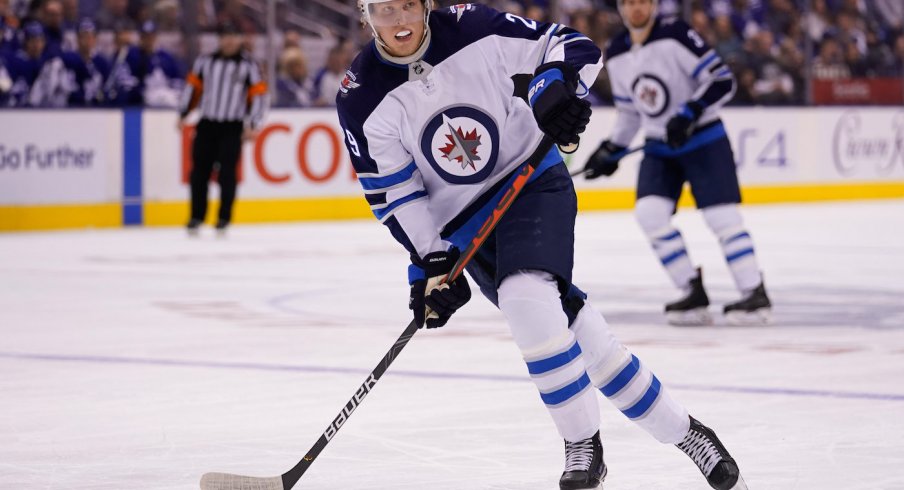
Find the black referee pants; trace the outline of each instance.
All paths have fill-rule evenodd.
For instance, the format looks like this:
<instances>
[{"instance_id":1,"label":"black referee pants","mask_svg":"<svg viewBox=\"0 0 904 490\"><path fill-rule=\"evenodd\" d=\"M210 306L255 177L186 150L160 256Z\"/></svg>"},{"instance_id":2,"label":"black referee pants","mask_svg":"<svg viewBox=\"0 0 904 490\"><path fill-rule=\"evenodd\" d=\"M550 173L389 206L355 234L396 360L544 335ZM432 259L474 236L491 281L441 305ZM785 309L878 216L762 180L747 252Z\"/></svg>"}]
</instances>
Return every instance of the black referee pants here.
<instances>
[{"instance_id":1,"label":"black referee pants","mask_svg":"<svg viewBox=\"0 0 904 490\"><path fill-rule=\"evenodd\" d=\"M208 184L215 164L218 164L218 181L220 188L220 206L217 220L227 223L231 222L232 209L236 193L237 181L237 168L242 146L243 123L239 121L231 122L218 122L202 119L197 126L192 151L193 162L190 176L191 196L191 218L204 221L208 204Z\"/></svg>"}]
</instances>

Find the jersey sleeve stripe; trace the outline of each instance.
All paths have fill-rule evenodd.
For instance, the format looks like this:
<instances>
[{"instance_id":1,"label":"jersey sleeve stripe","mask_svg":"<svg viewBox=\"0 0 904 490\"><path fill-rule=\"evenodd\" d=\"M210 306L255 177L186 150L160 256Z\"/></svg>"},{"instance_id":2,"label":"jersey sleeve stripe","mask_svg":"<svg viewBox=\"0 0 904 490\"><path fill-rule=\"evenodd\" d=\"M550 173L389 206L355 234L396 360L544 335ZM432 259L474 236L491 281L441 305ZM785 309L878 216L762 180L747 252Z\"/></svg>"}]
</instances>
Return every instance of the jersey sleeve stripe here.
<instances>
[{"instance_id":1,"label":"jersey sleeve stripe","mask_svg":"<svg viewBox=\"0 0 904 490\"><path fill-rule=\"evenodd\" d=\"M392 202L380 209L374 209L373 212L376 218L382 222L389 217L402 206L420 199L425 199L428 195L426 190L420 190L407 195Z\"/></svg>"},{"instance_id":2,"label":"jersey sleeve stripe","mask_svg":"<svg viewBox=\"0 0 904 490\"><path fill-rule=\"evenodd\" d=\"M394 187L411 179L417 167L413 160L408 165L393 173L387 175L371 176L373 174L359 174L359 180L363 188L367 191L384 191L391 187Z\"/></svg>"},{"instance_id":3,"label":"jersey sleeve stripe","mask_svg":"<svg viewBox=\"0 0 904 490\"><path fill-rule=\"evenodd\" d=\"M699 63L692 73L692 77L696 78L699 73L708 65L715 60L719 59L718 53L712 52L707 56L705 56L703 60Z\"/></svg>"}]
</instances>

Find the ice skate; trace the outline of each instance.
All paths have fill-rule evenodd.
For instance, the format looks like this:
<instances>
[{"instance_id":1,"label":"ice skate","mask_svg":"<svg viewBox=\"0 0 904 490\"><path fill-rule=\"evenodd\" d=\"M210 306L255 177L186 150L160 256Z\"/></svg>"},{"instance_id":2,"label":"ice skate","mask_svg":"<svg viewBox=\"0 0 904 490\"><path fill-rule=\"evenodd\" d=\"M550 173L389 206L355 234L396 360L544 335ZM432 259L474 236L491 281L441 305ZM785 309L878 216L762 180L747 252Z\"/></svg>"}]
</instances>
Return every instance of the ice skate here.
<instances>
[{"instance_id":1,"label":"ice skate","mask_svg":"<svg viewBox=\"0 0 904 490\"><path fill-rule=\"evenodd\" d=\"M576 442L565 441L566 460L565 469L560 479L560 490L595 489L602 489L601 483L605 478L607 471L603 458L603 449L598 431L593 437Z\"/></svg>"},{"instance_id":2,"label":"ice skate","mask_svg":"<svg viewBox=\"0 0 904 490\"><path fill-rule=\"evenodd\" d=\"M666 317L669 324L679 326L696 326L711 325L713 321L712 317L708 310L709 300L702 283L702 271L698 269L698 273L696 278L690 280L688 284L688 292L685 297L675 302L667 304L665 308Z\"/></svg>"},{"instance_id":3,"label":"ice skate","mask_svg":"<svg viewBox=\"0 0 904 490\"><path fill-rule=\"evenodd\" d=\"M712 488L718 490L747 490L747 486L740 474L738 466L712 430L690 416L690 428L683 441L675 445L691 458L706 478Z\"/></svg>"},{"instance_id":4,"label":"ice skate","mask_svg":"<svg viewBox=\"0 0 904 490\"><path fill-rule=\"evenodd\" d=\"M225 220L221 219L215 224L215 229L218 237L224 237L227 235L227 231L229 226L229 222Z\"/></svg>"},{"instance_id":5,"label":"ice skate","mask_svg":"<svg viewBox=\"0 0 904 490\"><path fill-rule=\"evenodd\" d=\"M189 236L194 237L199 235L200 227L203 221L199 219L192 219L187 223L186 228Z\"/></svg>"},{"instance_id":6,"label":"ice skate","mask_svg":"<svg viewBox=\"0 0 904 490\"><path fill-rule=\"evenodd\" d=\"M771 303L766 293L763 282L762 282L744 298L739 301L725 305L723 312L728 322L734 325L759 325L771 323Z\"/></svg>"}]
</instances>

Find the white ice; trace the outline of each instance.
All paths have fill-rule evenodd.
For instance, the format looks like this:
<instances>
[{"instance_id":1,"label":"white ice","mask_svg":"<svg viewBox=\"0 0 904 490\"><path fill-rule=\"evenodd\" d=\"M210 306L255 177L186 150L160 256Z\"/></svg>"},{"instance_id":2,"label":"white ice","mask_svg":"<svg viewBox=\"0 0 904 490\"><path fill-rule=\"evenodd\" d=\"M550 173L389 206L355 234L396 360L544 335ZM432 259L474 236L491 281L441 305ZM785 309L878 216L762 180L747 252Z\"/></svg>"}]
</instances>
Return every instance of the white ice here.
<instances>
[{"instance_id":1,"label":"white ice","mask_svg":"<svg viewBox=\"0 0 904 490\"><path fill-rule=\"evenodd\" d=\"M223 471L266 476L279 475L299 460L409 322L404 252L377 222L236 226L221 240L208 230L195 240L176 228L0 234L0 489L192 489L205 471ZM736 329L721 322L713 328L681 329L664 325L660 310L676 294L629 213L582 214L578 220L576 281L607 316L616 334L646 362L698 419L716 429L739 463L751 489L904 489L904 201L746 207L745 213L775 306L774 326ZM563 465L563 447L499 314L485 299L477 296L443 329L418 333L388 373L301 480L298 489L555 489ZM622 416L601 396L602 432L609 472L605 489L708 489L694 465L677 448L661 445ZM695 211L682 211L678 220L717 307L737 297L716 242Z\"/></svg>"}]
</instances>

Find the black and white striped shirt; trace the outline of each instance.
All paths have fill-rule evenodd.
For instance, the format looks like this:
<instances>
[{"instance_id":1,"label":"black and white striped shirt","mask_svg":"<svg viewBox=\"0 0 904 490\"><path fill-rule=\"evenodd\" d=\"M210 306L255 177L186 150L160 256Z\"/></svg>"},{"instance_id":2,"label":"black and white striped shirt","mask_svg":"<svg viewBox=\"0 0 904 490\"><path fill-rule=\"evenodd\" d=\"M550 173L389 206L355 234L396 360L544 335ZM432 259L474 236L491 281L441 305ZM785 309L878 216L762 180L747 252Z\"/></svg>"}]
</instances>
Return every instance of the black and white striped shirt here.
<instances>
[{"instance_id":1,"label":"black and white striped shirt","mask_svg":"<svg viewBox=\"0 0 904 490\"><path fill-rule=\"evenodd\" d=\"M254 129L259 128L265 114L268 103L267 96L267 86L256 63L241 54L229 57L216 53L199 57L187 77L187 82L181 100L181 114L183 118L197 106L200 110L203 119L220 122L242 122Z\"/></svg>"}]
</instances>

